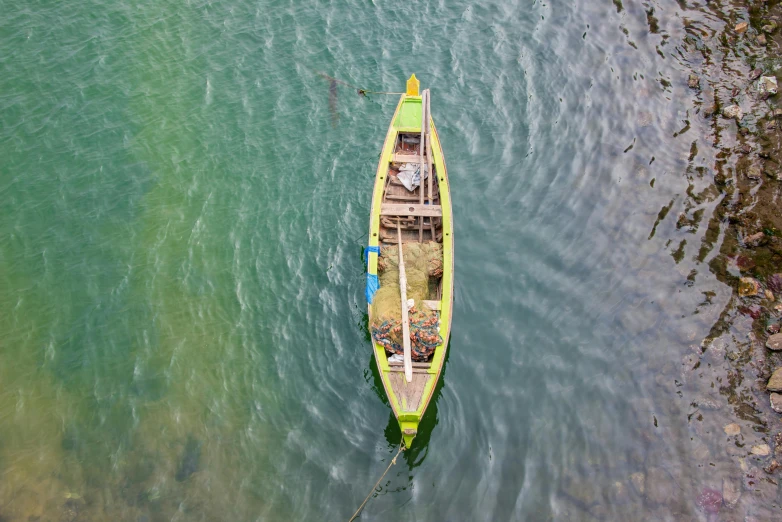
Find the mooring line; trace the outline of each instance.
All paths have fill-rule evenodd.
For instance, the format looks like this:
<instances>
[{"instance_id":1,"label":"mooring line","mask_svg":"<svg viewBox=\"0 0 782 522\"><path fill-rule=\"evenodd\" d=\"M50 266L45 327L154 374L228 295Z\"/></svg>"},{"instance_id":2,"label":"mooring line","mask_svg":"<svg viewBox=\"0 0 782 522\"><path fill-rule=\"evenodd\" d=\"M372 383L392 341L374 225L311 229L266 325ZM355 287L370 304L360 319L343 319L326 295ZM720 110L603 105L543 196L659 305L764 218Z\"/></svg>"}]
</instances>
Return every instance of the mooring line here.
<instances>
[{"instance_id":1,"label":"mooring line","mask_svg":"<svg viewBox=\"0 0 782 522\"><path fill-rule=\"evenodd\" d=\"M353 515L348 522L352 522L356 519L363 508L377 488L378 486L392 466L396 463L396 460L399 455L404 449L404 439L400 443L399 449L396 455L394 456L389 465L385 470L364 500Z\"/></svg>"}]
</instances>

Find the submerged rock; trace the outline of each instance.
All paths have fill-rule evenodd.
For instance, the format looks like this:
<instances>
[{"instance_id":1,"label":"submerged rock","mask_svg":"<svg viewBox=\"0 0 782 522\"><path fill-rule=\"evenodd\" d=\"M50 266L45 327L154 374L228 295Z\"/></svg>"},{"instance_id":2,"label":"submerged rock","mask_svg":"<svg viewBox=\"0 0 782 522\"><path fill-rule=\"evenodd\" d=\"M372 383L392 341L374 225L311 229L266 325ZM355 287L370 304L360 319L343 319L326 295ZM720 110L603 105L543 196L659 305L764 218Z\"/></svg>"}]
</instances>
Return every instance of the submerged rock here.
<instances>
[{"instance_id":1,"label":"submerged rock","mask_svg":"<svg viewBox=\"0 0 782 522\"><path fill-rule=\"evenodd\" d=\"M645 473L637 472L630 475L630 480L632 485L634 489L639 495L643 496L645 492L645 480L646 478L644 474Z\"/></svg>"},{"instance_id":2,"label":"submerged rock","mask_svg":"<svg viewBox=\"0 0 782 522\"><path fill-rule=\"evenodd\" d=\"M629 501L629 497L627 489L624 483L617 481L611 487L609 491L609 499L611 503L615 505L620 504L624 504Z\"/></svg>"},{"instance_id":3,"label":"submerged rock","mask_svg":"<svg viewBox=\"0 0 782 522\"><path fill-rule=\"evenodd\" d=\"M743 477L743 486L745 490L751 491L755 489L759 483L761 474L759 468L753 466L745 471Z\"/></svg>"},{"instance_id":4,"label":"submerged rock","mask_svg":"<svg viewBox=\"0 0 782 522\"><path fill-rule=\"evenodd\" d=\"M643 111L637 115L637 124L642 127L646 127L651 125L653 121L653 116L651 112Z\"/></svg>"},{"instance_id":5,"label":"submerged rock","mask_svg":"<svg viewBox=\"0 0 782 522\"><path fill-rule=\"evenodd\" d=\"M766 343L766 347L774 351L778 351L782 350L782 334L777 333L769 337L768 341Z\"/></svg>"},{"instance_id":6,"label":"submerged rock","mask_svg":"<svg viewBox=\"0 0 782 522\"><path fill-rule=\"evenodd\" d=\"M737 423L733 423L726 425L724 428L725 433L729 436L734 436L740 434L740 427Z\"/></svg>"},{"instance_id":7,"label":"submerged rock","mask_svg":"<svg viewBox=\"0 0 782 522\"><path fill-rule=\"evenodd\" d=\"M750 73L749 77L751 81L757 80L762 74L762 70L758 68L756 69L755 69Z\"/></svg>"},{"instance_id":8,"label":"submerged rock","mask_svg":"<svg viewBox=\"0 0 782 522\"><path fill-rule=\"evenodd\" d=\"M748 27L748 23L746 22L740 22L734 28L737 33L742 34L747 31Z\"/></svg>"},{"instance_id":9,"label":"submerged rock","mask_svg":"<svg viewBox=\"0 0 782 522\"><path fill-rule=\"evenodd\" d=\"M694 437L692 442L691 453L696 462L703 462L707 460L710 455L710 451L707 445L698 437Z\"/></svg>"},{"instance_id":10,"label":"submerged rock","mask_svg":"<svg viewBox=\"0 0 782 522\"><path fill-rule=\"evenodd\" d=\"M758 34L757 41L758 45L764 46L767 44L767 40L765 35L761 34L759 36Z\"/></svg>"},{"instance_id":11,"label":"submerged rock","mask_svg":"<svg viewBox=\"0 0 782 522\"><path fill-rule=\"evenodd\" d=\"M782 413L782 394L776 393L770 393L770 405L773 410L778 413Z\"/></svg>"},{"instance_id":12,"label":"submerged rock","mask_svg":"<svg viewBox=\"0 0 782 522\"><path fill-rule=\"evenodd\" d=\"M710 398L704 396L696 399L695 403L696 402L699 409L704 410L710 410L714 411L722 409L722 405L716 401ZM713 357L713 359L718 360L722 358L723 354L722 350L709 350Z\"/></svg>"},{"instance_id":13,"label":"submerged rock","mask_svg":"<svg viewBox=\"0 0 782 522\"><path fill-rule=\"evenodd\" d=\"M722 487L722 493L723 501L726 507L731 508L735 507L741 496L741 490L738 484L727 478L723 478Z\"/></svg>"},{"instance_id":14,"label":"submerged rock","mask_svg":"<svg viewBox=\"0 0 782 522\"><path fill-rule=\"evenodd\" d=\"M722 114L724 118L740 120L743 118L743 112L738 105L731 105L724 108L723 107Z\"/></svg>"},{"instance_id":15,"label":"submerged rock","mask_svg":"<svg viewBox=\"0 0 782 522\"><path fill-rule=\"evenodd\" d=\"M722 494L717 490L709 488L705 488L696 498L696 505L702 510L707 513L713 514L718 513L723 502Z\"/></svg>"},{"instance_id":16,"label":"submerged rock","mask_svg":"<svg viewBox=\"0 0 782 522\"><path fill-rule=\"evenodd\" d=\"M645 483L645 488L647 493L647 497L653 502L657 504L662 504L670 500L674 493L674 486L672 478L668 472L661 468L656 467L650 469L647 475Z\"/></svg>"},{"instance_id":17,"label":"submerged rock","mask_svg":"<svg viewBox=\"0 0 782 522\"><path fill-rule=\"evenodd\" d=\"M739 283L738 290L739 296L746 297L753 296L757 295L760 289L760 285L758 281L752 278L748 277L741 277Z\"/></svg>"},{"instance_id":18,"label":"submerged rock","mask_svg":"<svg viewBox=\"0 0 782 522\"><path fill-rule=\"evenodd\" d=\"M201 450L201 442L191 436L188 436L183 455L177 470L175 477L177 481L181 482L185 480L199 469Z\"/></svg>"},{"instance_id":19,"label":"submerged rock","mask_svg":"<svg viewBox=\"0 0 782 522\"><path fill-rule=\"evenodd\" d=\"M782 391L782 367L775 369L767 384L767 390L772 391L778 392Z\"/></svg>"},{"instance_id":20,"label":"submerged rock","mask_svg":"<svg viewBox=\"0 0 782 522\"><path fill-rule=\"evenodd\" d=\"M698 89L700 85L698 76L694 74L690 74L688 78L688 87L692 89Z\"/></svg>"},{"instance_id":21,"label":"submerged rock","mask_svg":"<svg viewBox=\"0 0 782 522\"><path fill-rule=\"evenodd\" d=\"M768 466L764 467L763 469L766 473L771 474L772 474L780 467L780 463L775 459L772 459Z\"/></svg>"}]
</instances>

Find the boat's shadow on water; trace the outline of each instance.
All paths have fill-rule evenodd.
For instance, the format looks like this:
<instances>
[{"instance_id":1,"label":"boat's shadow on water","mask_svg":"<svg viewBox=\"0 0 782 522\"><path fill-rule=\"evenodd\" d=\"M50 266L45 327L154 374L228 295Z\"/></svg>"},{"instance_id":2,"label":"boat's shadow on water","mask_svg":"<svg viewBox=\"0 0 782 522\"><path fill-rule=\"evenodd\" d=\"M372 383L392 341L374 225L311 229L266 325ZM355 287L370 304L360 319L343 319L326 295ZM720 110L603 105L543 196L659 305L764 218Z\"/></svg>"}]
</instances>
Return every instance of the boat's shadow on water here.
<instances>
[{"instance_id":1,"label":"boat's shadow on water","mask_svg":"<svg viewBox=\"0 0 782 522\"><path fill-rule=\"evenodd\" d=\"M421 465L425 459L428 453L430 439L435 427L438 423L438 409L437 405L441 394L446 374L448 358L450 354L450 341L440 377L437 383L431 400L418 427L418 432L410 448L406 449L402 454L410 470ZM389 419L384 434L390 448L397 448L402 438L401 428L392 410L384 389L374 355L370 355L369 366L372 376L372 387L377 396L389 409ZM367 329L367 340L371 342ZM368 316L363 320L368 323Z\"/></svg>"}]
</instances>

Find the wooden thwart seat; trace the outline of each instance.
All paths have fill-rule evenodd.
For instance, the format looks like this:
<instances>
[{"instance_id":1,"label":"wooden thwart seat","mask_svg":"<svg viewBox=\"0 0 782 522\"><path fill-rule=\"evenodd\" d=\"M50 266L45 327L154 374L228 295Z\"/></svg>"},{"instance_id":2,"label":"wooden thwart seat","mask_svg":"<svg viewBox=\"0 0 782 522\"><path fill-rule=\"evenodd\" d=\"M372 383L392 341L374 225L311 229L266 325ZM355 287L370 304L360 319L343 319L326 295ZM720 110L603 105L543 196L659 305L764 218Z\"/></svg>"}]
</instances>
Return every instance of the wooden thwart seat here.
<instances>
[{"instance_id":1,"label":"wooden thwart seat","mask_svg":"<svg viewBox=\"0 0 782 522\"><path fill-rule=\"evenodd\" d=\"M392 155L392 163L411 163L420 164L420 154L402 153L396 153Z\"/></svg>"},{"instance_id":2,"label":"wooden thwart seat","mask_svg":"<svg viewBox=\"0 0 782 522\"><path fill-rule=\"evenodd\" d=\"M431 363L427 362L412 362L412 366L414 369L417 368L422 368L426 369L431 367ZM399 366L403 366L404 363L400 361L401 362L395 362L389 361L389 367Z\"/></svg>"},{"instance_id":3,"label":"wooden thwart seat","mask_svg":"<svg viewBox=\"0 0 782 522\"><path fill-rule=\"evenodd\" d=\"M442 207L438 205L406 204L399 204L383 203L381 206L381 216L413 216L436 217L442 217Z\"/></svg>"}]
</instances>

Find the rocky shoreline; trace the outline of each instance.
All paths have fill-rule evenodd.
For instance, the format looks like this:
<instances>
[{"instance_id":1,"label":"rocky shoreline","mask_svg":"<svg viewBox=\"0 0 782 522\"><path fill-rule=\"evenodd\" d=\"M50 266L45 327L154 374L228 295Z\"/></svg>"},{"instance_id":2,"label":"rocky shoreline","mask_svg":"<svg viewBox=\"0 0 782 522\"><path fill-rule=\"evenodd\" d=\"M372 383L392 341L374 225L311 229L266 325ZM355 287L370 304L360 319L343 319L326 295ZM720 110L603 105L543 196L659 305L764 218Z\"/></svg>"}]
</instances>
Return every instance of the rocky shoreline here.
<instances>
[{"instance_id":1,"label":"rocky shoreline","mask_svg":"<svg viewBox=\"0 0 782 522\"><path fill-rule=\"evenodd\" d=\"M670 24L684 26L685 37L679 50L684 65L680 92L692 96L692 108L685 130L698 133L690 151L686 176L689 182L683 211L676 218L676 228L695 232L701 224L707 226L696 261L707 265L716 278L733 290L704 339L691 335L678 363L650 356L645 362L657 388L673 399L656 402L648 398L631 400L630 408L640 424L631 437L638 448L627 455L614 455L595 473L601 474L600 487L576 473L566 473L560 492L572 510L563 510L563 517L590 520L728 520L761 521L782 520L782 295L782 94L777 93L782 77L782 2L740 0L722 4L710 1L704 6L687 6ZM650 33L656 33L662 15L646 7ZM683 257L685 240L671 253L677 265ZM659 212L655 226L668 217L673 201ZM704 306L712 306L713 292L704 292ZM706 165L695 165L693 158L706 155ZM695 284L696 270L686 277L688 286ZM686 18L687 9L694 9L693 20ZM703 143L712 149L704 153Z\"/></svg>"},{"instance_id":2,"label":"rocky shoreline","mask_svg":"<svg viewBox=\"0 0 782 522\"><path fill-rule=\"evenodd\" d=\"M709 86L705 97L714 101L701 111L704 118L732 120L729 124L714 122L725 130L735 133L735 147L720 150L713 180L722 197L708 228L716 229L723 225L723 239L719 254L709 264L718 279L734 288L733 296L701 348L704 353L712 347L712 340L727 330L737 315L752 318L751 331L747 334L753 349L746 357L727 352L726 357L744 366L742 371L751 374L755 381L752 386L763 422L775 436L769 441L774 447L773 456L768 443L752 446L751 454L769 459L763 469L771 476L780 466L778 459L782 456L782 418L774 414L782 411L782 373L782 336L779 332L782 315L782 213L779 208L782 191L782 112L778 99L779 53L782 48L782 33L779 28L782 17L782 3L744 1L733 4L741 8L734 12L735 20L726 20L725 29L715 40L736 50L746 69L733 76L713 73L714 69L693 72L688 79L690 89L701 90L703 82ZM728 425L725 432L730 436L737 425ZM732 169L728 157L732 154L737 157Z\"/></svg>"}]
</instances>

